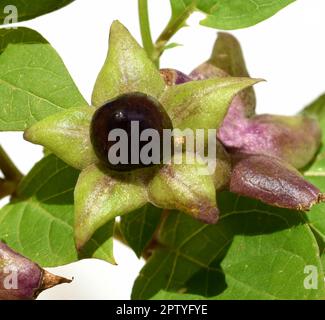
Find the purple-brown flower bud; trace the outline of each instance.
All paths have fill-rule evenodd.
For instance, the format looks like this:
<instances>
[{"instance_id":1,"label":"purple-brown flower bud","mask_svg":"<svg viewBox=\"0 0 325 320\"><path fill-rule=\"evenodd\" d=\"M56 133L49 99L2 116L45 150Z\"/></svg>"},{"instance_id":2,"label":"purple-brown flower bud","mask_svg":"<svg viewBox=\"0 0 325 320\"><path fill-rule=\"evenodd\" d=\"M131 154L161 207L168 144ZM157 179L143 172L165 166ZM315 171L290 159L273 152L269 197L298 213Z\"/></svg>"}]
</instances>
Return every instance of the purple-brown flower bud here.
<instances>
[{"instance_id":1,"label":"purple-brown flower bud","mask_svg":"<svg viewBox=\"0 0 325 320\"><path fill-rule=\"evenodd\" d=\"M324 200L324 194L321 193L320 190L304 179L302 175L297 170L280 159L274 157L263 155L233 154L233 170L230 183L230 191L241 195L257 199L267 204L274 206L302 211L307 211L315 204Z\"/></svg>"},{"instance_id":2,"label":"purple-brown flower bud","mask_svg":"<svg viewBox=\"0 0 325 320\"><path fill-rule=\"evenodd\" d=\"M278 157L289 163L296 168L301 168L308 164L313 158L319 147L321 142L321 131L317 120L306 116L296 116L258 115L249 119L242 118L240 114L240 108L236 106L241 104L238 97L234 100L232 110L229 111L228 116L224 122L222 127L219 131L218 137L229 150L238 152L270 155Z\"/></svg>"},{"instance_id":3,"label":"purple-brown flower bud","mask_svg":"<svg viewBox=\"0 0 325 320\"><path fill-rule=\"evenodd\" d=\"M30 300L34 299L43 291L59 284L72 282L70 280L54 275L44 270L35 263L12 250L4 243L0 242L0 300Z\"/></svg>"}]
</instances>

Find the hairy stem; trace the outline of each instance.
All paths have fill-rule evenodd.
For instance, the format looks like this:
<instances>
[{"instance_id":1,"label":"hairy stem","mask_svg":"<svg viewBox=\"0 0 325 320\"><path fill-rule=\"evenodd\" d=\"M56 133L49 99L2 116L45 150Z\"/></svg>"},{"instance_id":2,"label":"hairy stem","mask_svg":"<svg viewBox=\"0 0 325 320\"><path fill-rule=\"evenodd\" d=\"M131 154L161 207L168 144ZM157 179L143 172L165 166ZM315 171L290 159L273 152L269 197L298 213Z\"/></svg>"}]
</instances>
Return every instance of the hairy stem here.
<instances>
[{"instance_id":1,"label":"hairy stem","mask_svg":"<svg viewBox=\"0 0 325 320\"><path fill-rule=\"evenodd\" d=\"M22 174L12 161L4 150L0 144L0 169L3 173L6 179L12 181L19 182L23 176Z\"/></svg>"}]
</instances>

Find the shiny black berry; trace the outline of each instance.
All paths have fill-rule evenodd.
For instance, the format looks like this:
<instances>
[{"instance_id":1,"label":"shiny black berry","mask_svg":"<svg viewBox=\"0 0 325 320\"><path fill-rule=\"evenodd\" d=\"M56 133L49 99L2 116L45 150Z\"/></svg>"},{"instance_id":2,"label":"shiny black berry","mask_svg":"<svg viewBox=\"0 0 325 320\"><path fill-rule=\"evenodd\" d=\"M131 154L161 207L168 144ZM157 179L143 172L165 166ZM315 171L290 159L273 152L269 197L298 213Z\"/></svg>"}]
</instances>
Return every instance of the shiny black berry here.
<instances>
[{"instance_id":1,"label":"shiny black berry","mask_svg":"<svg viewBox=\"0 0 325 320\"><path fill-rule=\"evenodd\" d=\"M160 103L154 98L145 94L136 92L122 95L115 99L106 103L96 111L92 119L90 130L91 141L95 152L98 158L109 168L118 171L128 171L157 164L162 163L164 158L164 144L169 142L163 140L163 130L168 129L173 130L172 123L168 115ZM155 147L150 149L150 144ZM155 133L153 138L150 134Z\"/></svg>"}]
</instances>

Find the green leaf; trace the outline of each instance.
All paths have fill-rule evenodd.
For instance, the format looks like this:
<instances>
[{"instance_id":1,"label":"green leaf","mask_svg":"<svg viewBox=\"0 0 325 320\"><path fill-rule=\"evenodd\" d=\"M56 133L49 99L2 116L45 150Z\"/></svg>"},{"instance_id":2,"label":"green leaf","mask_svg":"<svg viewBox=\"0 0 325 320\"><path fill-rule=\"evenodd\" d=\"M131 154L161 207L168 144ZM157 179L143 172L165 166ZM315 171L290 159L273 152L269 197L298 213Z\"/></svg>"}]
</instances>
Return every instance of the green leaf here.
<instances>
[{"instance_id":1,"label":"green leaf","mask_svg":"<svg viewBox=\"0 0 325 320\"><path fill-rule=\"evenodd\" d=\"M162 209L156 207L150 204L148 204L143 207L135 211L121 217L120 229L124 238L139 258L140 258L144 250L153 238L154 233L155 233L160 222L162 213Z\"/></svg>"},{"instance_id":2,"label":"green leaf","mask_svg":"<svg viewBox=\"0 0 325 320\"><path fill-rule=\"evenodd\" d=\"M74 208L73 191L78 178L79 172L66 164L53 155L49 155L36 164L30 172L22 181L17 192L17 198L12 202L0 210L0 239L4 241L18 251L44 267L54 267L73 262L78 260L78 254L75 247L73 226L74 222ZM112 236L114 221L95 233L89 242L89 246L81 253L83 258L98 258L114 264Z\"/></svg>"},{"instance_id":3,"label":"green leaf","mask_svg":"<svg viewBox=\"0 0 325 320\"><path fill-rule=\"evenodd\" d=\"M302 113L307 115L312 116L317 118L319 122L323 132L322 139L322 145L317 156L314 161L304 173L306 177L306 179L312 183L316 186L323 192L325 191L325 137L324 133L325 127L325 95L323 95L318 98L302 111ZM320 205L314 206L307 216L311 227L318 241L320 249L323 268L325 271L325 204L321 203Z\"/></svg>"},{"instance_id":4,"label":"green leaf","mask_svg":"<svg viewBox=\"0 0 325 320\"><path fill-rule=\"evenodd\" d=\"M307 215L308 220L312 230L323 240L325 245L325 203L321 203L311 208ZM325 192L325 177L323 176L306 176L306 179L314 185L318 187L321 191Z\"/></svg>"},{"instance_id":5,"label":"green leaf","mask_svg":"<svg viewBox=\"0 0 325 320\"><path fill-rule=\"evenodd\" d=\"M0 115L0 131L16 131L23 130L40 120L50 115L69 108L89 106L86 102L75 85L64 64L55 50L36 32L32 30L24 28L20 28L11 31L0 29L0 36L5 39L2 45L3 52L0 56L0 96L1 100ZM20 38L23 42L18 42Z\"/></svg>"},{"instance_id":6,"label":"green leaf","mask_svg":"<svg viewBox=\"0 0 325 320\"><path fill-rule=\"evenodd\" d=\"M9 29L0 29L0 53L1 53L6 49L8 45L31 44L43 43L46 44L47 42L40 34L33 30L24 27L20 27L16 29L11 28Z\"/></svg>"},{"instance_id":7,"label":"green leaf","mask_svg":"<svg viewBox=\"0 0 325 320\"><path fill-rule=\"evenodd\" d=\"M201 21L201 24L208 27L227 30L249 27L269 18L288 5L296 0L279 0L275 1L265 0L214 0L171 0L172 16L169 24L173 25L187 17L195 10L205 13L207 17Z\"/></svg>"},{"instance_id":8,"label":"green leaf","mask_svg":"<svg viewBox=\"0 0 325 320\"><path fill-rule=\"evenodd\" d=\"M89 131L90 123L95 109L88 107L84 108L73 108L66 111L60 112L46 118L38 122L25 131L24 138L33 143L42 145L49 151L53 153L68 164L75 168L80 169L86 168L91 164L96 162L97 158L94 152L90 140Z\"/></svg>"},{"instance_id":9,"label":"green leaf","mask_svg":"<svg viewBox=\"0 0 325 320\"><path fill-rule=\"evenodd\" d=\"M181 0L171 0L172 15L173 17L177 17L179 15L189 7L190 6L186 3L185 2L187 1ZM187 2L189 2L188 0ZM193 2L192 0L191 2Z\"/></svg>"},{"instance_id":10,"label":"green leaf","mask_svg":"<svg viewBox=\"0 0 325 320\"><path fill-rule=\"evenodd\" d=\"M5 19L12 11L10 10L8 14L3 10L7 6L14 6L17 8L18 16L18 22L28 20L45 14L54 11L63 7L73 2L75 0L37 0L29 1L27 4L25 0L1 0L0 3L1 10L0 11L0 18L1 24L5 24Z\"/></svg>"},{"instance_id":11,"label":"green leaf","mask_svg":"<svg viewBox=\"0 0 325 320\"><path fill-rule=\"evenodd\" d=\"M322 144L315 159L311 165L305 170L304 174L308 176L325 176L325 119L325 94L324 94L311 103L311 104L301 111L302 114L317 118L323 133L322 136Z\"/></svg>"},{"instance_id":12,"label":"green leaf","mask_svg":"<svg viewBox=\"0 0 325 320\"><path fill-rule=\"evenodd\" d=\"M269 18L288 5L294 2L296 0L279 0L275 1L265 0L249 0L245 1L241 0L198 0L197 8L208 15L201 23L203 25L208 27L227 30L244 28L252 26ZM187 2L193 2L190 0L184 0Z\"/></svg>"},{"instance_id":13,"label":"green leaf","mask_svg":"<svg viewBox=\"0 0 325 320\"><path fill-rule=\"evenodd\" d=\"M97 230L92 237L82 249L80 253L79 252L79 257L84 258L88 258L90 257L103 260L115 265L117 264L114 257L113 248L113 240L114 232L115 220L112 220Z\"/></svg>"},{"instance_id":14,"label":"green leaf","mask_svg":"<svg viewBox=\"0 0 325 320\"><path fill-rule=\"evenodd\" d=\"M204 225L185 215L171 212L161 227L159 240L162 247L156 251L144 267L135 283L132 296L136 299L146 299L152 297L161 290L195 295L199 295L213 299L325 299L325 288L321 284L317 290L308 290L304 288L304 269L306 265L313 265L317 267L319 272L319 284L323 283L324 274L322 269L317 242L305 221L304 215L294 211L270 207L254 200L241 197L225 192L220 196L219 205L222 213L219 223L215 225Z\"/></svg>"},{"instance_id":15,"label":"green leaf","mask_svg":"<svg viewBox=\"0 0 325 320\"><path fill-rule=\"evenodd\" d=\"M126 28L116 20L112 25L110 33L109 49L107 57L103 67L97 79L92 98L92 104L97 107L102 105L105 102L127 92L142 92L157 98L161 95L165 88L165 84L159 72L154 64L149 58L144 50L139 45Z\"/></svg>"},{"instance_id":16,"label":"green leaf","mask_svg":"<svg viewBox=\"0 0 325 320\"><path fill-rule=\"evenodd\" d=\"M244 89L260 81L259 79L239 78L234 78L229 77L225 78L216 78L207 80L195 81L176 86L169 87L161 98L161 102L167 111L173 122L174 127L182 130L188 128L193 130L205 128L206 129L218 129L222 123L234 96Z\"/></svg>"},{"instance_id":17,"label":"green leaf","mask_svg":"<svg viewBox=\"0 0 325 320\"><path fill-rule=\"evenodd\" d=\"M323 130L325 130L325 94L323 94L314 101L308 106L304 109L302 110L302 114L308 115L314 117L316 117L319 121L320 125ZM325 137L323 134L323 138L322 141L324 145L325 143Z\"/></svg>"},{"instance_id":18,"label":"green leaf","mask_svg":"<svg viewBox=\"0 0 325 320\"><path fill-rule=\"evenodd\" d=\"M75 248L73 236L73 190L78 177L78 171L68 166L52 154L39 162L24 179L21 184L18 191L18 199L4 207L0 212L0 238L13 248L41 265L49 267L66 264L77 260L77 252Z\"/></svg>"},{"instance_id":19,"label":"green leaf","mask_svg":"<svg viewBox=\"0 0 325 320\"><path fill-rule=\"evenodd\" d=\"M130 173L119 174L94 165L92 165L83 170L79 177L75 190L75 238L78 249L82 248L96 231L104 225L118 216L122 215L140 208L147 203L147 198L146 189L144 185L144 177L147 170L140 170Z\"/></svg>"},{"instance_id":20,"label":"green leaf","mask_svg":"<svg viewBox=\"0 0 325 320\"><path fill-rule=\"evenodd\" d=\"M162 290L161 290L150 299L153 300L205 300L205 298L201 296L197 295L184 294L180 293L169 292Z\"/></svg>"},{"instance_id":21,"label":"green leaf","mask_svg":"<svg viewBox=\"0 0 325 320\"><path fill-rule=\"evenodd\" d=\"M167 45L166 45L164 49L165 50L167 50L182 46L182 44L176 43L171 43Z\"/></svg>"},{"instance_id":22,"label":"green leaf","mask_svg":"<svg viewBox=\"0 0 325 320\"><path fill-rule=\"evenodd\" d=\"M195 10L196 9L195 4L196 0L170 0L172 13L170 20L165 30L167 34L170 32L174 35L177 31L186 26L186 21Z\"/></svg>"}]
</instances>

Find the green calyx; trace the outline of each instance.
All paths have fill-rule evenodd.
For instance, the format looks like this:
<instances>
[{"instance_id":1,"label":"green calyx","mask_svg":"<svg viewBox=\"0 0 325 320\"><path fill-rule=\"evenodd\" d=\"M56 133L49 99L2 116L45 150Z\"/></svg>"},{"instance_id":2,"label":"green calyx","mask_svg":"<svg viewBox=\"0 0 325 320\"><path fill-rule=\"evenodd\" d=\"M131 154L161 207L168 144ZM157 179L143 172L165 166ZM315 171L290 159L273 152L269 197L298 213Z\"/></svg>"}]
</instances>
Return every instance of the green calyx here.
<instances>
[{"instance_id":1,"label":"green calyx","mask_svg":"<svg viewBox=\"0 0 325 320\"><path fill-rule=\"evenodd\" d=\"M40 144L73 167L82 170L75 190L75 238L78 249L82 249L96 231L117 217L138 209L149 203L164 209L178 209L205 222L214 223L218 218L218 210L216 200L216 190L223 186L227 178L227 165L222 161L216 165L216 173L201 175L202 164L196 163L189 165L164 165L147 169L140 169L130 173L118 173L101 168L93 151L89 136L89 127L94 110L108 100L128 92L142 92L154 97L160 101L168 113L176 129L219 129L234 95L260 81L255 79L245 78L219 78L192 82L172 87L166 86L159 72L154 64L125 27L116 20L111 27L108 55L96 82L92 97L92 107L76 107L57 113L34 124L25 131L25 139L34 143ZM166 189L173 192L162 192Z\"/></svg>"}]
</instances>

